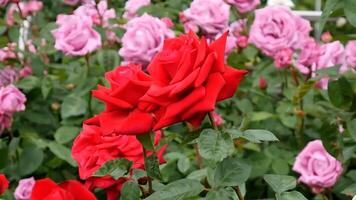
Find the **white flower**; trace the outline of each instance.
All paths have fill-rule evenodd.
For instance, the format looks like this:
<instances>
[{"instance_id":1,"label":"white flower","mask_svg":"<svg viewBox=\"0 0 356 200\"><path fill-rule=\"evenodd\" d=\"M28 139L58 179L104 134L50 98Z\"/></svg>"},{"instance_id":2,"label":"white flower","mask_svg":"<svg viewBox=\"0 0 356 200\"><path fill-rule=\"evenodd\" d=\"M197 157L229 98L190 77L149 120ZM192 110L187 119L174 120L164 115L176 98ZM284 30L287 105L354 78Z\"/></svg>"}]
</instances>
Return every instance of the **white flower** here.
<instances>
[{"instance_id":1,"label":"white flower","mask_svg":"<svg viewBox=\"0 0 356 200\"><path fill-rule=\"evenodd\" d=\"M292 7L290 8L294 7L294 4L292 0L268 0L267 5L270 6L280 5L285 6Z\"/></svg>"}]
</instances>

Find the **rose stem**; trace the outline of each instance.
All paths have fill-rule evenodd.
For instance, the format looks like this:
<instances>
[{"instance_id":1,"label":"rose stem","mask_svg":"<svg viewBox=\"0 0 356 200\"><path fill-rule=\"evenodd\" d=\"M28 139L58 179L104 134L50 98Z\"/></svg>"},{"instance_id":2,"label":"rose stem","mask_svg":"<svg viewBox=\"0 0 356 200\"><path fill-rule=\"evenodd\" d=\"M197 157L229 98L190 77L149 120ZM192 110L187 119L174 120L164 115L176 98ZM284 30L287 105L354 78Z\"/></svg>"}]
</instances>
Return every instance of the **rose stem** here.
<instances>
[{"instance_id":1,"label":"rose stem","mask_svg":"<svg viewBox=\"0 0 356 200\"><path fill-rule=\"evenodd\" d=\"M212 126L216 131L220 131L219 130L214 120L213 115L213 111L212 111L208 113L209 119ZM239 200L244 200L244 198L241 192L239 187L237 186L235 186L234 189L239 198Z\"/></svg>"},{"instance_id":2,"label":"rose stem","mask_svg":"<svg viewBox=\"0 0 356 200\"><path fill-rule=\"evenodd\" d=\"M233 187L235 191L238 196L239 200L244 200L244 196L243 196L239 187L237 186L235 187Z\"/></svg>"},{"instance_id":3,"label":"rose stem","mask_svg":"<svg viewBox=\"0 0 356 200\"><path fill-rule=\"evenodd\" d=\"M150 178L147 174L148 180L149 194L152 194L153 193L152 182L151 176ZM147 158L146 150L142 144L143 150L143 155L145 161ZM148 170L147 169L148 165L147 167L145 164L146 174Z\"/></svg>"},{"instance_id":4,"label":"rose stem","mask_svg":"<svg viewBox=\"0 0 356 200\"><path fill-rule=\"evenodd\" d=\"M196 162L199 168L202 169L203 167L202 158L199 151L198 146L195 142L194 147L196 155ZM188 123L186 123L186 124L188 128L189 133L192 133L194 131L194 127Z\"/></svg>"},{"instance_id":5,"label":"rose stem","mask_svg":"<svg viewBox=\"0 0 356 200\"><path fill-rule=\"evenodd\" d=\"M88 54L85 55L86 67L86 74L87 78L89 76L90 66L90 55ZM92 116L93 114L91 107L92 98L90 94L89 93L88 103L88 107L89 115Z\"/></svg>"},{"instance_id":6,"label":"rose stem","mask_svg":"<svg viewBox=\"0 0 356 200\"><path fill-rule=\"evenodd\" d=\"M214 120L213 113L213 111L212 111L208 113L209 119L211 124L214 129L214 130L219 131L217 126Z\"/></svg>"},{"instance_id":7,"label":"rose stem","mask_svg":"<svg viewBox=\"0 0 356 200\"><path fill-rule=\"evenodd\" d=\"M299 82L296 71L293 67L290 67L291 74L295 83L296 86L299 86Z\"/></svg>"}]
</instances>

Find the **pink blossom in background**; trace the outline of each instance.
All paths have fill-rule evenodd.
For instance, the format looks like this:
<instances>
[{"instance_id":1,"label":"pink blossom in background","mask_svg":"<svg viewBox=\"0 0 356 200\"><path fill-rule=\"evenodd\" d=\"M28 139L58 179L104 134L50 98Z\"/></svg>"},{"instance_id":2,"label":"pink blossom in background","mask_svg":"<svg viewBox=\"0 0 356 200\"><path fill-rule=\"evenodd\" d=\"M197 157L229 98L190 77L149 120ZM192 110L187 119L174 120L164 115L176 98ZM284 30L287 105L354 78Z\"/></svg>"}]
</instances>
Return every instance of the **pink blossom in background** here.
<instances>
[{"instance_id":1,"label":"pink blossom in background","mask_svg":"<svg viewBox=\"0 0 356 200\"><path fill-rule=\"evenodd\" d=\"M306 74L310 74L311 72L311 66L318 61L320 54L320 45L312 38L310 38L310 39L306 41L301 49L301 51L297 60L296 67L301 73Z\"/></svg>"},{"instance_id":2,"label":"pink blossom in background","mask_svg":"<svg viewBox=\"0 0 356 200\"><path fill-rule=\"evenodd\" d=\"M355 69L356 69L356 40L352 40L354 41L349 41L347 45L346 46L345 52L346 58L346 64L351 67Z\"/></svg>"},{"instance_id":3,"label":"pink blossom in background","mask_svg":"<svg viewBox=\"0 0 356 200\"><path fill-rule=\"evenodd\" d=\"M9 113L1 113L0 111L0 136L6 128L10 128L12 123L12 115Z\"/></svg>"},{"instance_id":4,"label":"pink blossom in background","mask_svg":"<svg viewBox=\"0 0 356 200\"><path fill-rule=\"evenodd\" d=\"M15 188L14 196L16 200L30 200L32 191L36 181L35 180L33 177L29 177L31 178L22 179L20 180L18 185L16 189Z\"/></svg>"},{"instance_id":5,"label":"pink blossom in background","mask_svg":"<svg viewBox=\"0 0 356 200\"><path fill-rule=\"evenodd\" d=\"M162 18L161 21L162 21L166 24L168 28L172 28L174 25L174 24L170 18L166 17Z\"/></svg>"},{"instance_id":6,"label":"pink blossom in background","mask_svg":"<svg viewBox=\"0 0 356 200\"><path fill-rule=\"evenodd\" d=\"M247 31L247 19L241 19L236 21L232 23L231 22L229 29L231 33L232 34L236 37L243 35L243 32Z\"/></svg>"},{"instance_id":7,"label":"pink blossom in background","mask_svg":"<svg viewBox=\"0 0 356 200\"><path fill-rule=\"evenodd\" d=\"M320 52L320 56L318 60L314 65L313 63L312 69L313 73L312 76L316 75L315 71L322 69L332 67L339 64L343 65L344 64L345 58L344 48L342 44L338 41L333 42L325 44L321 46ZM317 84L318 87L322 89L327 89L329 77L323 77ZM343 71L344 65L340 69L341 73Z\"/></svg>"},{"instance_id":8,"label":"pink blossom in background","mask_svg":"<svg viewBox=\"0 0 356 200\"><path fill-rule=\"evenodd\" d=\"M18 72L14 69L8 66L1 70L0 71L0 87L3 87L14 83L18 80L19 76Z\"/></svg>"},{"instance_id":9,"label":"pink blossom in background","mask_svg":"<svg viewBox=\"0 0 356 200\"><path fill-rule=\"evenodd\" d=\"M27 40L26 43L26 45L29 51L34 54L37 53L37 50L35 46L33 45L32 40Z\"/></svg>"},{"instance_id":10,"label":"pink blossom in background","mask_svg":"<svg viewBox=\"0 0 356 200\"><path fill-rule=\"evenodd\" d=\"M243 35L242 36L238 36L236 42L237 46L241 48L246 48L248 45L248 37Z\"/></svg>"},{"instance_id":11,"label":"pink blossom in background","mask_svg":"<svg viewBox=\"0 0 356 200\"><path fill-rule=\"evenodd\" d=\"M157 52L162 49L165 38L171 38L175 36L173 31L162 21L158 18L147 14L144 14L143 16L135 18L129 21L125 26L126 31L122 38L122 47L119 51L120 56L124 57L124 63L131 63L140 64L146 66Z\"/></svg>"},{"instance_id":12,"label":"pink blossom in background","mask_svg":"<svg viewBox=\"0 0 356 200\"><path fill-rule=\"evenodd\" d=\"M216 112L213 112L213 119L215 123L217 126L221 126L224 122L224 121L221 115Z\"/></svg>"},{"instance_id":13,"label":"pink blossom in background","mask_svg":"<svg viewBox=\"0 0 356 200\"><path fill-rule=\"evenodd\" d=\"M327 43L331 42L333 38L332 37L331 33L329 32L324 32L321 36L321 40L325 43Z\"/></svg>"},{"instance_id":14,"label":"pink blossom in background","mask_svg":"<svg viewBox=\"0 0 356 200\"><path fill-rule=\"evenodd\" d=\"M136 12L142 7L147 6L151 4L151 1L149 0L128 0L125 4L125 11L123 15L123 17L127 19L131 19L138 16L137 15Z\"/></svg>"},{"instance_id":15,"label":"pink blossom in background","mask_svg":"<svg viewBox=\"0 0 356 200\"><path fill-rule=\"evenodd\" d=\"M183 20L185 31L187 32L191 31L198 32L200 28L205 35L205 36L212 39L216 37L217 34L221 33L228 28L228 23L230 12L230 6L222 0L194 0L190 5L190 7L181 14L180 18Z\"/></svg>"},{"instance_id":16,"label":"pink blossom in background","mask_svg":"<svg viewBox=\"0 0 356 200\"><path fill-rule=\"evenodd\" d=\"M264 52L267 56L272 56L281 49L290 48L294 50L300 48L309 37L311 29L310 22L292 13L288 7L278 6L270 6L255 11L256 15L250 31L249 42L253 44Z\"/></svg>"},{"instance_id":17,"label":"pink blossom in background","mask_svg":"<svg viewBox=\"0 0 356 200\"><path fill-rule=\"evenodd\" d=\"M80 16L85 17L89 17L92 21L93 23L97 25L101 25L105 27L109 26L109 20L115 18L116 14L114 9L108 9L107 1L103 0L96 5L87 3L77 8L74 12L74 14Z\"/></svg>"},{"instance_id":18,"label":"pink blossom in background","mask_svg":"<svg viewBox=\"0 0 356 200\"><path fill-rule=\"evenodd\" d=\"M259 79L258 85L261 90L265 90L266 89L268 85L266 80L262 75Z\"/></svg>"},{"instance_id":19,"label":"pink blossom in background","mask_svg":"<svg viewBox=\"0 0 356 200\"><path fill-rule=\"evenodd\" d=\"M237 10L241 13L245 13L253 10L260 4L260 0L226 0L226 2L236 7Z\"/></svg>"},{"instance_id":20,"label":"pink blossom in background","mask_svg":"<svg viewBox=\"0 0 356 200\"><path fill-rule=\"evenodd\" d=\"M297 172L301 175L299 181L311 187L314 193L318 194L322 192L324 188L329 188L334 186L337 181L343 170L342 166L340 161L336 160L333 156L328 153L324 147L321 140L315 140L308 143L306 147L302 150L296 158L293 168L293 170Z\"/></svg>"},{"instance_id":21,"label":"pink blossom in background","mask_svg":"<svg viewBox=\"0 0 356 200\"><path fill-rule=\"evenodd\" d=\"M0 0L0 7L5 7L9 2L9 0Z\"/></svg>"},{"instance_id":22,"label":"pink blossom in background","mask_svg":"<svg viewBox=\"0 0 356 200\"><path fill-rule=\"evenodd\" d=\"M24 94L17 88L13 85L7 85L9 86L1 87L0 90L0 113L10 113L19 112L25 110L25 106L26 98Z\"/></svg>"},{"instance_id":23,"label":"pink blossom in background","mask_svg":"<svg viewBox=\"0 0 356 200\"><path fill-rule=\"evenodd\" d=\"M41 11L43 7L43 3L41 1L35 0L31 0L29 1L23 2L19 2L19 6L21 10L22 16L23 17L25 18L30 15L35 13ZM18 6L15 4L11 4L6 14L6 21L9 26L13 26L14 24L14 16L15 12L19 12Z\"/></svg>"},{"instance_id":24,"label":"pink blossom in background","mask_svg":"<svg viewBox=\"0 0 356 200\"><path fill-rule=\"evenodd\" d=\"M9 47L5 47L1 49L0 50L0 61L3 62L9 59L15 59L17 57L15 51L16 43L14 47L13 44L10 43L8 46Z\"/></svg>"},{"instance_id":25,"label":"pink blossom in background","mask_svg":"<svg viewBox=\"0 0 356 200\"><path fill-rule=\"evenodd\" d=\"M24 78L32 74L32 68L30 66L26 66L20 70L19 74L21 78Z\"/></svg>"},{"instance_id":26,"label":"pink blossom in background","mask_svg":"<svg viewBox=\"0 0 356 200\"><path fill-rule=\"evenodd\" d=\"M289 48L284 48L286 49L282 49L276 52L273 57L274 59L274 63L277 68L283 68L287 67L292 64L292 59L293 51Z\"/></svg>"},{"instance_id":27,"label":"pink blossom in background","mask_svg":"<svg viewBox=\"0 0 356 200\"><path fill-rule=\"evenodd\" d=\"M67 55L78 56L82 56L92 52L101 47L101 38L100 34L93 29L92 25L92 21L86 17L82 16L74 15L58 15L56 23L60 27L52 31L52 35L54 36L55 40L55 48L63 52Z\"/></svg>"},{"instance_id":28,"label":"pink blossom in background","mask_svg":"<svg viewBox=\"0 0 356 200\"><path fill-rule=\"evenodd\" d=\"M65 4L73 6L79 3L81 0L64 0L64 2Z\"/></svg>"}]
</instances>

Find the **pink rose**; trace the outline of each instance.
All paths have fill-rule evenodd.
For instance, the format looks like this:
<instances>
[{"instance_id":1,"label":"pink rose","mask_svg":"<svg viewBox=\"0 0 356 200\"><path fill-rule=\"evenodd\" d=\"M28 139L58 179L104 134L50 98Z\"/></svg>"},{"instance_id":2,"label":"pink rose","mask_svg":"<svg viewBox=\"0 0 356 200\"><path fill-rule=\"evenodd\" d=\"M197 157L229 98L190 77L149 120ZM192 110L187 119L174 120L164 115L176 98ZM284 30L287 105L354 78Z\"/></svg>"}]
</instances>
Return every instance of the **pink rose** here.
<instances>
[{"instance_id":1,"label":"pink rose","mask_svg":"<svg viewBox=\"0 0 356 200\"><path fill-rule=\"evenodd\" d=\"M291 49L287 48L286 49L282 49L276 52L273 57L274 59L274 63L277 68L282 68L287 67L292 64L292 59L293 51Z\"/></svg>"},{"instance_id":2,"label":"pink rose","mask_svg":"<svg viewBox=\"0 0 356 200\"><path fill-rule=\"evenodd\" d=\"M0 111L0 136L6 128L10 128L12 123L12 115L9 113L1 113Z\"/></svg>"},{"instance_id":3,"label":"pink rose","mask_svg":"<svg viewBox=\"0 0 356 200\"><path fill-rule=\"evenodd\" d=\"M14 195L16 200L30 200L33 187L34 187L36 181L35 180L32 176L31 178L23 179L20 180L18 185L16 189Z\"/></svg>"},{"instance_id":4,"label":"pink rose","mask_svg":"<svg viewBox=\"0 0 356 200\"><path fill-rule=\"evenodd\" d=\"M245 13L253 10L260 4L260 0L226 0L226 2L236 7L240 13Z\"/></svg>"},{"instance_id":5,"label":"pink rose","mask_svg":"<svg viewBox=\"0 0 356 200\"><path fill-rule=\"evenodd\" d=\"M354 41L349 41L346 47L345 53L346 55L346 64L351 67L356 69L356 40L352 40Z\"/></svg>"},{"instance_id":6,"label":"pink rose","mask_svg":"<svg viewBox=\"0 0 356 200\"><path fill-rule=\"evenodd\" d=\"M125 4L125 14L124 12L123 17L127 19L131 19L138 16L137 15L136 12L142 7L149 5L150 5L151 1L149 0L128 0Z\"/></svg>"},{"instance_id":7,"label":"pink rose","mask_svg":"<svg viewBox=\"0 0 356 200\"><path fill-rule=\"evenodd\" d=\"M9 0L0 0L0 7L5 7L9 2Z\"/></svg>"},{"instance_id":8,"label":"pink rose","mask_svg":"<svg viewBox=\"0 0 356 200\"><path fill-rule=\"evenodd\" d=\"M293 170L301 174L299 181L306 184L311 187L314 193L318 193L322 192L324 188L329 188L333 186L337 181L343 170L341 162L337 160L326 151L322 144L321 140L315 140L308 143L306 147L302 150L296 158L293 168Z\"/></svg>"},{"instance_id":9,"label":"pink rose","mask_svg":"<svg viewBox=\"0 0 356 200\"><path fill-rule=\"evenodd\" d=\"M166 24L158 18L152 16L147 14L145 14L142 16L131 20L125 25L126 31L122 38L122 47L119 51L120 56L124 58L125 63L133 63L140 64L146 66L157 52L162 49L163 45L165 39L174 37L174 32L168 28Z\"/></svg>"},{"instance_id":10,"label":"pink rose","mask_svg":"<svg viewBox=\"0 0 356 200\"><path fill-rule=\"evenodd\" d=\"M256 15L252 26L250 32L249 41L262 50L266 55L271 56L275 53L282 49L289 48L293 49L297 49L301 47L309 36L309 32L311 31L311 27L309 22L294 14L291 11L288 7L278 6L270 6L255 11Z\"/></svg>"},{"instance_id":11,"label":"pink rose","mask_svg":"<svg viewBox=\"0 0 356 200\"><path fill-rule=\"evenodd\" d=\"M24 94L13 85L8 85L8 86L0 88L0 113L12 113L21 111L25 110L25 106L26 98Z\"/></svg>"},{"instance_id":12,"label":"pink rose","mask_svg":"<svg viewBox=\"0 0 356 200\"><path fill-rule=\"evenodd\" d=\"M312 64L317 62L319 58L320 54L320 45L312 38L311 38L305 42L297 60L296 67L301 73L305 74L309 74L311 73L311 69L309 68L313 65Z\"/></svg>"},{"instance_id":13,"label":"pink rose","mask_svg":"<svg viewBox=\"0 0 356 200\"><path fill-rule=\"evenodd\" d=\"M197 32L201 29L207 38L215 38L217 34L222 32L228 28L228 23L230 12L230 6L222 0L194 0L190 5L190 7L182 13L180 17L183 21L186 32L192 31Z\"/></svg>"},{"instance_id":14,"label":"pink rose","mask_svg":"<svg viewBox=\"0 0 356 200\"><path fill-rule=\"evenodd\" d=\"M236 21L231 24L230 25L227 30L229 31L229 36L228 34L225 50L225 54L226 56L230 54L233 50L239 47L244 48L247 46L248 42L247 43L248 39L247 36L242 35L245 30L246 32L246 24L247 20L246 19L243 19ZM216 35L215 39L218 39L223 33L223 32Z\"/></svg>"},{"instance_id":15,"label":"pink rose","mask_svg":"<svg viewBox=\"0 0 356 200\"><path fill-rule=\"evenodd\" d=\"M52 31L52 35L54 36L55 40L55 49L62 51L67 55L82 56L92 52L101 47L101 38L98 32L93 29L91 20L85 17L76 15L58 15L56 23L59 25L59 28Z\"/></svg>"},{"instance_id":16,"label":"pink rose","mask_svg":"<svg viewBox=\"0 0 356 200\"><path fill-rule=\"evenodd\" d=\"M18 72L14 69L8 66L1 70L0 71L0 87L3 87L14 83L19 79L19 75Z\"/></svg>"},{"instance_id":17,"label":"pink rose","mask_svg":"<svg viewBox=\"0 0 356 200\"><path fill-rule=\"evenodd\" d=\"M344 63L345 58L344 49L343 45L338 41L322 45L321 48L320 52L320 56L318 60L314 65L313 63L312 69L313 73L312 74L313 78L316 74L316 71L322 69L332 67L339 64L343 65ZM319 87L322 89L327 89L329 77L325 77L321 79L317 85ZM340 72L344 72L345 66L340 67Z\"/></svg>"}]
</instances>

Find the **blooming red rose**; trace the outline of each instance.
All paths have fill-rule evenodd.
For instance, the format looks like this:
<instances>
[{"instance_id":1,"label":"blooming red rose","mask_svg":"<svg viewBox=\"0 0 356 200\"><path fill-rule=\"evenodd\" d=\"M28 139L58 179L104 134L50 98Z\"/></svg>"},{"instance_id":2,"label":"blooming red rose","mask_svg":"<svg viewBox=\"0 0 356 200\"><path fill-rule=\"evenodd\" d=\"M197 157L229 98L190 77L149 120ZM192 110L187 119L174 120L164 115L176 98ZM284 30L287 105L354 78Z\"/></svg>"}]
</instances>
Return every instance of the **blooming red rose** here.
<instances>
[{"instance_id":1,"label":"blooming red rose","mask_svg":"<svg viewBox=\"0 0 356 200\"><path fill-rule=\"evenodd\" d=\"M7 190L9 186L9 182L4 174L0 174L0 196Z\"/></svg>"},{"instance_id":2,"label":"blooming red rose","mask_svg":"<svg viewBox=\"0 0 356 200\"><path fill-rule=\"evenodd\" d=\"M93 173L99 169L103 164L110 160L113 160L119 158L124 158L133 162L132 168L139 168L143 169L144 167L143 149L141 143L136 138L136 136L111 134L109 135L103 133L101 125L100 116L96 116L84 122L83 130L75 140L72 149L72 156L78 163L80 178L87 180L86 185L91 189L98 188L102 188L107 190L108 199L115 199L120 193L121 186L126 179L113 180L110 176L104 177L92 177ZM157 151L157 156L162 164L164 161L163 154L166 148L166 145ZM154 143L156 146L161 138L161 133L157 131ZM148 152L148 156L153 153Z\"/></svg>"},{"instance_id":3,"label":"blooming red rose","mask_svg":"<svg viewBox=\"0 0 356 200\"><path fill-rule=\"evenodd\" d=\"M96 200L96 197L87 189L79 182L75 180L72 180L66 181L58 185L50 179L46 178L45 179L37 180L31 194L31 200L42 200L46 199L51 200Z\"/></svg>"},{"instance_id":4,"label":"blooming red rose","mask_svg":"<svg viewBox=\"0 0 356 200\"><path fill-rule=\"evenodd\" d=\"M155 56L148 68L153 81L152 85L145 95L141 100L147 103L156 105L162 109L155 113L158 121L153 128L157 130L181 121L187 121L195 125L199 125L206 113L214 110L216 102L233 96L237 87L247 71L235 69L226 65L224 57L227 33L223 34L220 38L209 45L205 38L199 39L194 33L190 32L189 34L183 35L177 38L166 40L162 51Z\"/></svg>"},{"instance_id":5,"label":"blooming red rose","mask_svg":"<svg viewBox=\"0 0 356 200\"><path fill-rule=\"evenodd\" d=\"M106 110L100 114L100 122L102 126L102 130L104 134L109 134L114 133L119 134L132 135L145 134L151 132L154 122L153 117L150 113L141 111L137 108L140 98L144 95L151 85L151 79L149 75L142 71L140 66L134 65L127 66L122 66L118 67L112 71L106 73L106 78L109 82L111 87L107 88L103 86L99 86L98 89L93 91L93 95L106 103Z\"/></svg>"}]
</instances>

